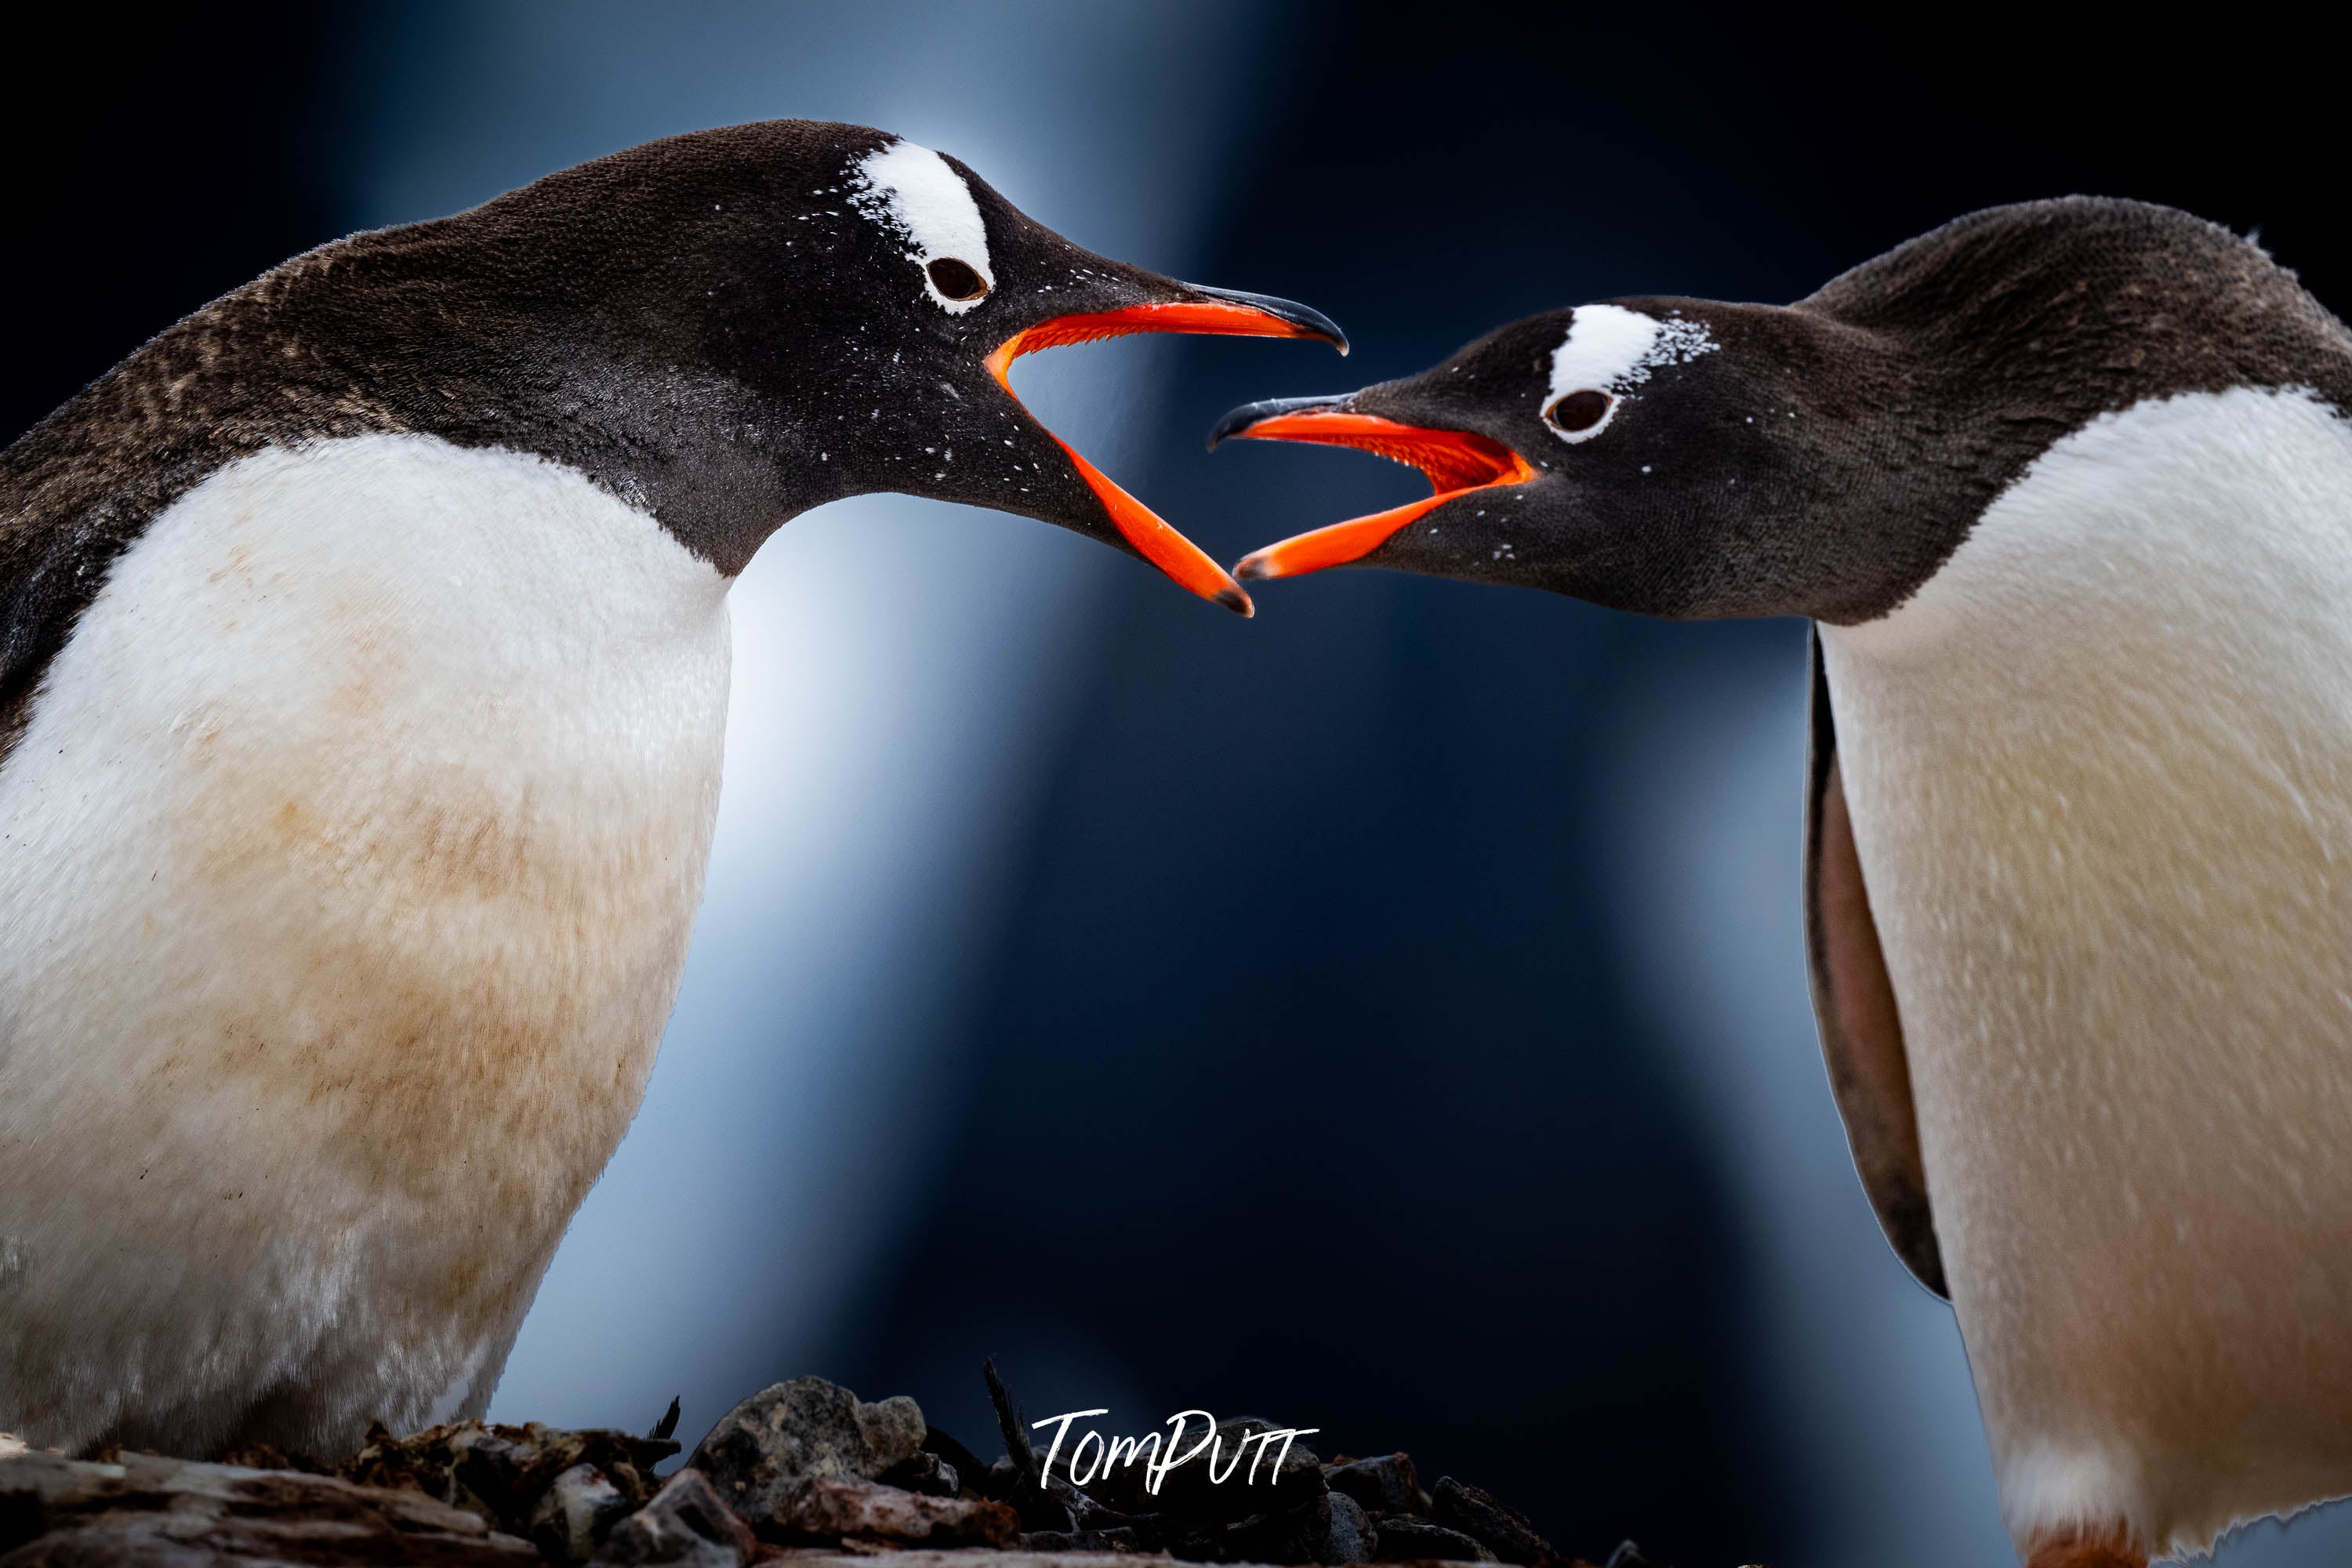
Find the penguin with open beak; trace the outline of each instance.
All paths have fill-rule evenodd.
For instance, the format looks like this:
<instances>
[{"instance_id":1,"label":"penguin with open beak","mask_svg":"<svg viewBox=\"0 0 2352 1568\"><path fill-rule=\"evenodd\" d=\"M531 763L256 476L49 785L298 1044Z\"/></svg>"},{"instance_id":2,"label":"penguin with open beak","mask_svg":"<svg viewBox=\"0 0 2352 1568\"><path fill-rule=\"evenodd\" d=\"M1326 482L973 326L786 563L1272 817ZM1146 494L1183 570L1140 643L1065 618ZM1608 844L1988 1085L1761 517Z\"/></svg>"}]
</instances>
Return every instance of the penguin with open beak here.
<instances>
[{"instance_id":1,"label":"penguin with open beak","mask_svg":"<svg viewBox=\"0 0 2352 1568\"><path fill-rule=\"evenodd\" d=\"M1893 1247L1924 1284L1950 1297L1969 1352L2010 1530L2033 1568L2090 1568L2203 1550L2230 1525L2352 1491L2352 335L2256 246L2182 213L2131 202L2073 198L1984 211L1904 245L1788 308L1644 297L1553 311L1498 330L1428 372L1341 397L1283 399L1235 410L1214 434L1358 447L1420 468L1431 497L1272 544L1239 564L1245 581L1357 563L1539 588L1662 617L1799 616L1815 623L1804 898L1812 990L1832 1083L1862 1179Z\"/></svg>"},{"instance_id":2,"label":"penguin with open beak","mask_svg":"<svg viewBox=\"0 0 2352 1568\"><path fill-rule=\"evenodd\" d=\"M1246 615L1250 602L1223 570L1028 415L1006 385L1010 361L1035 349L1137 331L1344 339L1304 306L1178 282L1088 252L1027 218L955 159L867 128L783 121L683 135L566 170L455 217L358 236L299 257L167 330L0 456L0 1428L72 1451L110 1442L197 1456L255 1441L328 1458L354 1449L372 1420L403 1430L481 1410L562 1229L635 1112L679 980L717 805L729 668L726 591L771 532L823 501L884 489L962 501L1058 523L1142 557L1192 592Z\"/></svg>"}]
</instances>

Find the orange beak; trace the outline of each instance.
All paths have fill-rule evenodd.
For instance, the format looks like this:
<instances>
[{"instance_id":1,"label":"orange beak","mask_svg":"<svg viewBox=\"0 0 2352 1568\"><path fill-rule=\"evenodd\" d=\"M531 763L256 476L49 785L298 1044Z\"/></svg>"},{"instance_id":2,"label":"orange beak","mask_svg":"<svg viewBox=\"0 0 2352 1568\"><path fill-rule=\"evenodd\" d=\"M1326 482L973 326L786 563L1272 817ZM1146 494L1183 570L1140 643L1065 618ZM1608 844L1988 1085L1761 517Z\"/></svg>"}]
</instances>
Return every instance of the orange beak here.
<instances>
[{"instance_id":1,"label":"orange beak","mask_svg":"<svg viewBox=\"0 0 2352 1568\"><path fill-rule=\"evenodd\" d=\"M1213 442L1229 436L1342 446L1368 451L1415 467L1431 481L1433 495L1424 500L1299 534L1246 555L1235 569L1238 578L1258 580L1298 575L1360 560L1426 512L1476 491L1525 482L1537 477L1528 461L1500 443L1470 432L1421 428L1374 416L1321 407L1284 409L1253 419L1249 409L1240 410L1221 425Z\"/></svg>"},{"instance_id":2,"label":"orange beak","mask_svg":"<svg viewBox=\"0 0 2352 1568\"><path fill-rule=\"evenodd\" d=\"M1346 341L1324 319L1294 306L1301 320L1236 299L1141 304L1108 311L1054 318L1028 328L1000 344L985 360L986 366L1010 396L1009 373L1013 360L1037 350L1141 333L1311 338L1332 342L1345 353ZM1255 614L1250 597L1215 561L1106 476L1068 444L1055 437L1076 472L1099 500L1115 527L1137 552L1181 586L1246 617Z\"/></svg>"}]
</instances>

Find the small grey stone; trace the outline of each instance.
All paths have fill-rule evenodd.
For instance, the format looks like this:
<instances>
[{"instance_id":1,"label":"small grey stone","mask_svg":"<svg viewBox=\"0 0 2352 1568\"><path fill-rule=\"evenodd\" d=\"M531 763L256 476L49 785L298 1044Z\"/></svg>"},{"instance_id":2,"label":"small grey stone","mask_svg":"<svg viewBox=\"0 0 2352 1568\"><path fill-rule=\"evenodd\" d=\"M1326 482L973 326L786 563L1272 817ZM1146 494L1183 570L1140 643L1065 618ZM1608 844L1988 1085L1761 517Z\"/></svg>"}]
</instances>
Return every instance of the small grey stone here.
<instances>
[{"instance_id":1,"label":"small grey stone","mask_svg":"<svg viewBox=\"0 0 2352 1568\"><path fill-rule=\"evenodd\" d=\"M1215 1533L1214 1559L1221 1562L1300 1564L1319 1561L1331 1531L1331 1500L1328 1493L1318 1492L1290 1506L1251 1516L1227 1525Z\"/></svg>"},{"instance_id":2,"label":"small grey stone","mask_svg":"<svg viewBox=\"0 0 2352 1568\"><path fill-rule=\"evenodd\" d=\"M925 1451L876 1478L885 1485L913 1492L937 1497L955 1497L960 1489L961 1479L956 1468L934 1453Z\"/></svg>"},{"instance_id":3,"label":"small grey stone","mask_svg":"<svg viewBox=\"0 0 2352 1568\"><path fill-rule=\"evenodd\" d=\"M1472 1536L1492 1549L1503 1562L1531 1565L1555 1554L1551 1544L1538 1533L1526 1517L1501 1504L1482 1489L1444 1476L1438 1480L1433 1492L1433 1514L1437 1523Z\"/></svg>"},{"instance_id":4,"label":"small grey stone","mask_svg":"<svg viewBox=\"0 0 2352 1568\"><path fill-rule=\"evenodd\" d=\"M854 1405L855 1417L864 1444L864 1477L871 1479L919 1454L929 1425L919 1406L910 1396L897 1395L871 1404L858 1402Z\"/></svg>"},{"instance_id":5,"label":"small grey stone","mask_svg":"<svg viewBox=\"0 0 2352 1568\"><path fill-rule=\"evenodd\" d=\"M646 1507L617 1523L593 1563L600 1565L677 1564L684 1568L740 1568L756 1551L749 1527L730 1510L704 1476L690 1468L679 1470Z\"/></svg>"},{"instance_id":6,"label":"small grey stone","mask_svg":"<svg viewBox=\"0 0 2352 1568\"><path fill-rule=\"evenodd\" d=\"M1322 1548L1317 1554L1317 1561L1327 1565L1372 1562L1378 1551L1378 1534L1368 1514L1354 1497L1335 1489L1329 1498L1330 1518Z\"/></svg>"},{"instance_id":7,"label":"small grey stone","mask_svg":"<svg viewBox=\"0 0 2352 1568\"><path fill-rule=\"evenodd\" d=\"M558 1474L534 1509L530 1522L530 1539L546 1558L560 1563L584 1563L593 1558L616 1524L634 1511L630 1500L593 1465L583 1463Z\"/></svg>"},{"instance_id":8,"label":"small grey stone","mask_svg":"<svg viewBox=\"0 0 2352 1568\"><path fill-rule=\"evenodd\" d=\"M870 1480L913 1458L920 1451L927 1425L918 1404L904 1395L867 1405L847 1390L822 1379L806 1377L778 1384L745 1399L722 1416L697 1447L688 1465L704 1472L732 1509L748 1519L770 1518L801 1482L823 1476Z\"/></svg>"},{"instance_id":9,"label":"small grey stone","mask_svg":"<svg viewBox=\"0 0 2352 1568\"><path fill-rule=\"evenodd\" d=\"M1349 1495L1367 1510L1384 1512L1412 1512L1423 1507L1413 1464L1409 1456L1402 1452L1325 1467L1323 1472L1330 1489Z\"/></svg>"}]
</instances>

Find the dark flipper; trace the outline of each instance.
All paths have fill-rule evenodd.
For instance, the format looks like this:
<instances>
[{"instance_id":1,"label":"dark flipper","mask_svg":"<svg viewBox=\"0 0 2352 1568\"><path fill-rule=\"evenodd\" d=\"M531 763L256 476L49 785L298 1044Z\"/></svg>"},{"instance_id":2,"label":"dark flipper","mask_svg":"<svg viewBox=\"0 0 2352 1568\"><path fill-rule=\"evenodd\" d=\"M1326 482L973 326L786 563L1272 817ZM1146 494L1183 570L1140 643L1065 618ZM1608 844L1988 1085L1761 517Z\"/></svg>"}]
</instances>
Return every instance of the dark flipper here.
<instances>
[{"instance_id":1,"label":"dark flipper","mask_svg":"<svg viewBox=\"0 0 2352 1568\"><path fill-rule=\"evenodd\" d=\"M1864 886L1843 784L1818 629L1811 644L1811 730L1804 859L1806 939L1812 996L1830 1081L1860 1178L1893 1248L1923 1285L1941 1297L1948 1293L1927 1192L1901 1023Z\"/></svg>"}]
</instances>

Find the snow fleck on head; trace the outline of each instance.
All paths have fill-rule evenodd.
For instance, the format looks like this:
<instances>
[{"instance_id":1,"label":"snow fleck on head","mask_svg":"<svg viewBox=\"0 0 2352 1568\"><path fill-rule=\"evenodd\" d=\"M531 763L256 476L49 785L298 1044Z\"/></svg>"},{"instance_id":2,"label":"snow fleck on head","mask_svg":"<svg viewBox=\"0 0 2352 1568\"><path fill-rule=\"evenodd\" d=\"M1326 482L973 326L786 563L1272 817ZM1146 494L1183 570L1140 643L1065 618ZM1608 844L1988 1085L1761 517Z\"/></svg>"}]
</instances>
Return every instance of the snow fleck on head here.
<instances>
[{"instance_id":1,"label":"snow fleck on head","mask_svg":"<svg viewBox=\"0 0 2352 1568\"><path fill-rule=\"evenodd\" d=\"M898 237L932 300L950 313L962 313L982 302L994 287L984 222L967 183L938 153L906 141L896 141L860 160L849 173L850 204L859 214Z\"/></svg>"},{"instance_id":2,"label":"snow fleck on head","mask_svg":"<svg viewBox=\"0 0 2352 1568\"><path fill-rule=\"evenodd\" d=\"M1684 363L1719 348L1702 323L1676 316L1662 320L1622 307L1603 304L1576 308L1567 335L1553 353L1545 416L1556 435L1573 445L1598 436L1612 420L1620 400L1648 379L1657 366Z\"/></svg>"}]
</instances>

